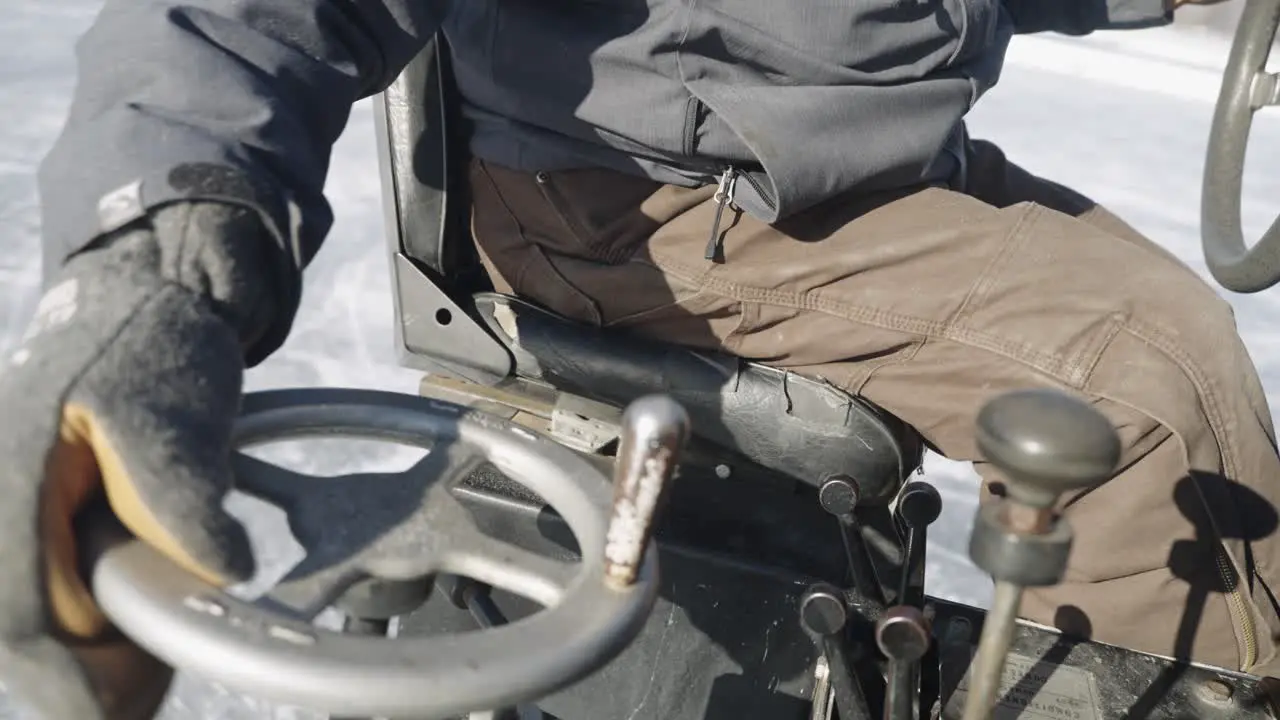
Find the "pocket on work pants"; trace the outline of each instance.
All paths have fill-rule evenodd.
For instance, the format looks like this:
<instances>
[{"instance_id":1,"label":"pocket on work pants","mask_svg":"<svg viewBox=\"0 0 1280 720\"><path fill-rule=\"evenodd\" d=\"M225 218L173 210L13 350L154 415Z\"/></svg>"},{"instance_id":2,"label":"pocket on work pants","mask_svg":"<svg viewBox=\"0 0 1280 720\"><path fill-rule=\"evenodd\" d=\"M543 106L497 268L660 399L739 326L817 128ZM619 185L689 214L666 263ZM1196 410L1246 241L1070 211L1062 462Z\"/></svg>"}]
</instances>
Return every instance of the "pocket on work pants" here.
<instances>
[{"instance_id":1,"label":"pocket on work pants","mask_svg":"<svg viewBox=\"0 0 1280 720\"><path fill-rule=\"evenodd\" d=\"M607 170L569 170L550 173L525 173L478 161L472 167L473 203L473 233L485 264L499 289L510 291L564 315L600 326L617 326L664 341L701 347L719 347L723 334L738 326L740 303L704 291L696 277L672 273L652 262L646 250L648 242L670 219L703 202L709 194L702 189L677 188Z\"/></svg>"}]
</instances>

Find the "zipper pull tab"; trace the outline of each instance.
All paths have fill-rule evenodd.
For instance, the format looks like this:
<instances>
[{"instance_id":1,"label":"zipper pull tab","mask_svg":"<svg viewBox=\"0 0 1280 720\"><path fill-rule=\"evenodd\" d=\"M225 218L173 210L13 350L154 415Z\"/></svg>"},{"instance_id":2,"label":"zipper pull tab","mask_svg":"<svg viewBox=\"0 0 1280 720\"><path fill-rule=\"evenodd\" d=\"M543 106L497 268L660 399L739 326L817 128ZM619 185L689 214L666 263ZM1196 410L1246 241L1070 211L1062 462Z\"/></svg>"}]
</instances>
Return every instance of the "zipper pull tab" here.
<instances>
[{"instance_id":1,"label":"zipper pull tab","mask_svg":"<svg viewBox=\"0 0 1280 720\"><path fill-rule=\"evenodd\" d=\"M717 204L717 208L709 240L705 252L705 258L709 260L719 260L722 247L721 235L719 231L724 210L733 200L737 178L737 171L731 166L725 170L720 179L717 190L713 198Z\"/></svg>"}]
</instances>

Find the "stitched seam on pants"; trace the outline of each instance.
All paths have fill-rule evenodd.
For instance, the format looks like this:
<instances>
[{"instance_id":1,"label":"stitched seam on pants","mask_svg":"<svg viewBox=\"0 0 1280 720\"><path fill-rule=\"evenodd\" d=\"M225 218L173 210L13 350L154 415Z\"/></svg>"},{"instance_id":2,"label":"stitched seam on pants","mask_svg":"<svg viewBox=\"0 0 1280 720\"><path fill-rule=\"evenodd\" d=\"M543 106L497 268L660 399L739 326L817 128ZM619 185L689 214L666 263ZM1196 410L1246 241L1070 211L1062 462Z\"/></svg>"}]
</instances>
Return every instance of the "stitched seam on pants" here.
<instances>
[{"instance_id":1,"label":"stitched seam on pants","mask_svg":"<svg viewBox=\"0 0 1280 720\"><path fill-rule=\"evenodd\" d=\"M597 258L596 250L584 229L579 224L575 218L571 218L566 208L562 206L562 200L558 189L552 186L550 179L543 180L535 179L535 184L544 201L572 239L578 245L581 252L593 259ZM538 173L537 178L545 177L545 173Z\"/></svg>"},{"instance_id":2,"label":"stitched seam on pants","mask_svg":"<svg viewBox=\"0 0 1280 720\"><path fill-rule=\"evenodd\" d=\"M1224 418L1224 413L1211 383L1195 361L1157 327L1129 319L1123 328L1136 338L1151 345L1169 357L1192 383L1195 388L1218 447L1223 476L1231 479L1238 477L1239 466L1235 461L1236 448L1233 437ZM1247 577L1244 569L1237 567L1236 571L1240 573L1242 578ZM1215 525L1214 531L1221 537L1221 530Z\"/></svg>"},{"instance_id":3,"label":"stitched seam on pants","mask_svg":"<svg viewBox=\"0 0 1280 720\"><path fill-rule=\"evenodd\" d=\"M625 262L629 264L640 265L663 274L672 275L682 281L695 286L701 286L712 271L713 267L709 266L701 269L697 269L675 262L668 262L665 256L661 256L661 263L653 257L647 257L640 254L634 254ZM682 272L671 272L677 270Z\"/></svg>"},{"instance_id":4,"label":"stitched seam on pants","mask_svg":"<svg viewBox=\"0 0 1280 720\"><path fill-rule=\"evenodd\" d=\"M1027 241L1031 234L1029 230L1033 227L1043 211L1043 207L1032 204L1024 211L1006 235L999 248L971 286L964 299L946 322L950 324L958 323L966 314L975 299L986 294L999 276L999 272L1013 254L1013 251Z\"/></svg>"},{"instance_id":5,"label":"stitched seam on pants","mask_svg":"<svg viewBox=\"0 0 1280 720\"><path fill-rule=\"evenodd\" d=\"M498 185L483 162L479 162L476 167L489 184L492 195L503 209L508 220L527 248L528 256L512 281L513 289L517 295L528 295L524 289L524 279L533 263L535 256L540 256L550 273L552 279L571 295L575 297L589 314L594 325L599 326L603 320L597 302L571 283L553 264L543 248L529 239L521 223L501 192ZM473 229L473 236L478 236ZM531 294L535 299L538 294Z\"/></svg>"},{"instance_id":6,"label":"stitched seam on pants","mask_svg":"<svg viewBox=\"0 0 1280 720\"><path fill-rule=\"evenodd\" d=\"M1087 384L1102 357L1105 350L1125 328L1128 320L1128 316L1117 313L1111 316L1107 329L1099 335L1098 340L1085 351L1080 353L1080 358L1089 358L1088 362L1079 363L1075 366L1081 376L1077 387L1082 388Z\"/></svg>"},{"instance_id":7,"label":"stitched seam on pants","mask_svg":"<svg viewBox=\"0 0 1280 720\"><path fill-rule=\"evenodd\" d=\"M523 280L529 269L533 263L534 257L532 253L529 253L512 279L511 283L513 294L518 294L523 286Z\"/></svg>"},{"instance_id":8,"label":"stitched seam on pants","mask_svg":"<svg viewBox=\"0 0 1280 720\"><path fill-rule=\"evenodd\" d=\"M539 173L547 178L543 181L535 180L535 184L544 200L572 238L578 245L578 249L589 261L607 265L620 265L633 254L639 241L628 243L617 243L601 240L600 233L591 231L572 210L572 204L557 184L556 178L553 174Z\"/></svg>"},{"instance_id":9,"label":"stitched seam on pants","mask_svg":"<svg viewBox=\"0 0 1280 720\"><path fill-rule=\"evenodd\" d=\"M529 247L531 252L541 256L552 278L573 297L577 299L590 316L590 322L598 327L603 323L603 316L596 300L573 284L552 261L547 252L540 246L531 243ZM527 293L522 289L518 289L517 294L537 298L537 293Z\"/></svg>"},{"instance_id":10,"label":"stitched seam on pants","mask_svg":"<svg viewBox=\"0 0 1280 720\"><path fill-rule=\"evenodd\" d=\"M1004 269L1016 252L1034 236L1034 229L1048 208L1036 203L1028 203L997 252L980 274L963 301L948 321L943 336L980 348L993 342L998 345L996 351L1007 356L1024 361L1069 386L1076 388L1082 387L1099 360L1103 350L1119 330L1120 320L1114 315L1109 322L1107 328L1090 343L1073 354L1044 353L1024 344L1009 341L973 328L960 326L972 307L978 305L1003 275Z\"/></svg>"},{"instance_id":11,"label":"stitched seam on pants","mask_svg":"<svg viewBox=\"0 0 1280 720\"><path fill-rule=\"evenodd\" d=\"M469 222L469 231L478 257L498 292L512 293L514 289L512 276L503 273L483 246L473 239L477 237L476 226L476 214L472 213ZM516 274L522 274L529 262L527 261L517 269Z\"/></svg>"},{"instance_id":12,"label":"stitched seam on pants","mask_svg":"<svg viewBox=\"0 0 1280 720\"><path fill-rule=\"evenodd\" d=\"M503 208L508 218L516 228L521 238L528 242L523 227L519 222L518 217L510 206L501 192L497 183L489 171L487 165L482 161L475 163L475 168L482 174L488 183L491 194Z\"/></svg>"},{"instance_id":13,"label":"stitched seam on pants","mask_svg":"<svg viewBox=\"0 0 1280 720\"><path fill-rule=\"evenodd\" d=\"M688 296L681 299L676 299L658 306L630 313L612 320L603 327L612 327L625 322L631 323L649 316L654 313L680 306L708 294L705 288L701 287L701 277L689 278L673 273L668 273L662 268L645 258L633 256L625 260L625 265L640 267L645 271L676 278L688 286L696 289ZM717 294L717 298L725 296Z\"/></svg>"},{"instance_id":14,"label":"stitched seam on pants","mask_svg":"<svg viewBox=\"0 0 1280 720\"><path fill-rule=\"evenodd\" d=\"M1138 339L1153 346L1169 357L1194 385L1199 396L1213 434L1219 445L1223 472L1228 478L1236 478L1239 468L1235 461L1236 450L1234 439L1228 431L1221 405L1206 374L1192 358L1157 327L1129 318L1124 324L1124 329Z\"/></svg>"},{"instance_id":15,"label":"stitched seam on pants","mask_svg":"<svg viewBox=\"0 0 1280 720\"><path fill-rule=\"evenodd\" d=\"M1064 369L1073 369L1093 363L1069 362L1058 356L1042 352L1022 343L1005 340L990 334L968 328L949 327L945 321L928 320L889 312L832 299L817 292L799 293L748 287L710 276L702 278L703 288L743 302L755 302L820 312L849 321L899 332L951 340L980 349L999 354L1048 374L1067 384L1079 387L1086 378L1064 376ZM661 265L665 271L681 273L682 278L696 274L695 269L662 257Z\"/></svg>"},{"instance_id":16,"label":"stitched seam on pants","mask_svg":"<svg viewBox=\"0 0 1280 720\"><path fill-rule=\"evenodd\" d=\"M718 278L708 273L704 274L697 269L662 256L656 266L665 272L675 274L685 281L700 282L706 291L713 290L726 297L748 303L758 303L792 308L818 311L848 320L896 331L918 334L937 334L944 325L940 322L899 315L867 307L825 300L814 301L816 293L804 294L744 286Z\"/></svg>"},{"instance_id":17,"label":"stitched seam on pants","mask_svg":"<svg viewBox=\"0 0 1280 720\"><path fill-rule=\"evenodd\" d=\"M759 304L738 301L739 319L733 330L726 335L723 344L728 353L738 355L744 336L744 330L748 324L748 318L753 323L758 321L759 313Z\"/></svg>"},{"instance_id":18,"label":"stitched seam on pants","mask_svg":"<svg viewBox=\"0 0 1280 720\"><path fill-rule=\"evenodd\" d=\"M969 328L949 327L938 333L938 337L955 341L972 347L984 349L1023 363L1058 380L1064 384L1077 389L1083 386L1087 378L1080 368L1094 365L1094 358L1089 358L1086 362L1040 351L1026 344L1008 340L983 332ZM1094 357L1101 353L1100 347Z\"/></svg>"},{"instance_id":19,"label":"stitched seam on pants","mask_svg":"<svg viewBox=\"0 0 1280 720\"><path fill-rule=\"evenodd\" d=\"M1224 477L1233 478L1237 476L1238 467L1234 461L1235 448L1218 399L1208 378L1197 363L1166 334L1156 326L1129 319L1123 328L1137 339L1147 343L1166 355L1192 383L1196 391L1217 444ZM1218 551L1227 557L1238 577L1238 585L1235 591L1221 594L1235 625L1236 610L1232 607L1233 597L1239 598L1249 605L1242 610L1247 616L1240 621L1248 626L1238 628L1237 640L1253 651L1254 657L1249 657L1247 650L1241 652L1240 669L1246 671L1260 660L1257 655L1261 649L1257 642L1262 639L1257 627L1257 618L1253 617L1255 601L1239 588L1245 584L1249 574L1229 552L1224 538L1198 486L1201 502L1206 504L1207 515L1218 540Z\"/></svg>"},{"instance_id":20,"label":"stitched seam on pants","mask_svg":"<svg viewBox=\"0 0 1280 720\"><path fill-rule=\"evenodd\" d=\"M907 353L900 353L877 363L851 363L852 367L843 385L846 390L855 396L861 396L863 390L877 372L886 367L904 365L914 360L929 340L929 336L924 336L914 342L914 346Z\"/></svg>"},{"instance_id":21,"label":"stitched seam on pants","mask_svg":"<svg viewBox=\"0 0 1280 720\"><path fill-rule=\"evenodd\" d=\"M654 307L641 310L617 317L602 325L605 327L614 327L624 323L633 323L638 320L642 320L655 314L670 309L679 307L684 304L695 300L707 294L705 290L698 289L684 298L665 303Z\"/></svg>"},{"instance_id":22,"label":"stitched seam on pants","mask_svg":"<svg viewBox=\"0 0 1280 720\"><path fill-rule=\"evenodd\" d=\"M497 189L497 185L488 170L482 162L478 162L475 166L489 184L492 195L504 211L504 215L522 241L528 244L528 240L520 223L505 199ZM533 262L535 256L531 253L527 253L523 261L509 280L513 292L518 292L523 286L523 280ZM473 212L470 224L472 237L479 238L475 213ZM480 248L479 252L486 254L481 243L475 242ZM492 266L498 272L496 263ZM494 262L491 256L490 263Z\"/></svg>"}]
</instances>

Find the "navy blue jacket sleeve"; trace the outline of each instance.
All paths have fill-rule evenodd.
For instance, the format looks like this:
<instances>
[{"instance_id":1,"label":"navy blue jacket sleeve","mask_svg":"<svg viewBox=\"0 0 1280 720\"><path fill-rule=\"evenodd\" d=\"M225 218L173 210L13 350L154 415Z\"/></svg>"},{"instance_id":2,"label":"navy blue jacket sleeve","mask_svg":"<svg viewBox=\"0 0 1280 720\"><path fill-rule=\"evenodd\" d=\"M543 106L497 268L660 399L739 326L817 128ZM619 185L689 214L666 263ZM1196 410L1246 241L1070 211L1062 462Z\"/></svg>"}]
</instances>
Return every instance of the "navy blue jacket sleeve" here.
<instances>
[{"instance_id":1,"label":"navy blue jacket sleeve","mask_svg":"<svg viewBox=\"0 0 1280 720\"><path fill-rule=\"evenodd\" d=\"M187 199L219 200L247 205L260 213L275 244L277 292L290 323L300 289L301 270L319 249L333 216L322 193L332 146L345 126L353 103L386 87L440 27L448 0L106 0L95 22L77 45L78 81L65 127L39 169L46 277L67 258L106 233L138 219L160 204Z\"/></svg>"},{"instance_id":2,"label":"navy blue jacket sleeve","mask_svg":"<svg viewBox=\"0 0 1280 720\"><path fill-rule=\"evenodd\" d=\"M1068 35L1085 35L1097 30L1122 29L1136 29L1166 25L1172 22L1173 15L1172 0L1004 0L1005 7L1013 17L1015 29L1017 33L1055 32Z\"/></svg>"}]
</instances>

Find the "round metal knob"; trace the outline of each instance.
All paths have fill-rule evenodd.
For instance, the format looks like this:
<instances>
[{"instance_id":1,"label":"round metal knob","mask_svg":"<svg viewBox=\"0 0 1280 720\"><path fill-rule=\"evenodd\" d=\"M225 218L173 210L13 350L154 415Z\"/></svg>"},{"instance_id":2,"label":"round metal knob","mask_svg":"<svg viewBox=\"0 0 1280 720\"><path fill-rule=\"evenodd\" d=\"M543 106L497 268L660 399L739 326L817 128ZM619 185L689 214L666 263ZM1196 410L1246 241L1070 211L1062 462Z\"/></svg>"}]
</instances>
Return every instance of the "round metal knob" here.
<instances>
[{"instance_id":1,"label":"round metal knob","mask_svg":"<svg viewBox=\"0 0 1280 720\"><path fill-rule=\"evenodd\" d=\"M1037 508L1050 508L1062 493L1097 485L1109 478L1119 460L1120 438L1106 417L1087 403L1063 392L1049 389L1032 389L1004 394L987 403L980 412L977 421L977 445L982 455L1006 475L1008 496L1015 501Z\"/></svg>"},{"instance_id":2,"label":"round metal knob","mask_svg":"<svg viewBox=\"0 0 1280 720\"><path fill-rule=\"evenodd\" d=\"M896 511L908 528L923 528L931 524L939 518L942 508L942 502L939 492L931 483L918 481L907 484L904 488L898 500Z\"/></svg>"},{"instance_id":3,"label":"round metal knob","mask_svg":"<svg viewBox=\"0 0 1280 720\"><path fill-rule=\"evenodd\" d=\"M848 609L838 589L827 584L819 584L810 588L800 600L800 616L802 627L812 635L823 636L834 635L843 629L848 619Z\"/></svg>"},{"instance_id":4,"label":"round metal knob","mask_svg":"<svg viewBox=\"0 0 1280 720\"><path fill-rule=\"evenodd\" d=\"M831 515L839 516L853 513L859 503L860 495L857 484L850 477L843 475L834 475L824 481L819 490L819 501L822 508Z\"/></svg>"},{"instance_id":5,"label":"round metal knob","mask_svg":"<svg viewBox=\"0 0 1280 720\"><path fill-rule=\"evenodd\" d=\"M909 606L896 606L888 609L876 624L875 633L876 642L882 653L891 660L910 662L920 659L929 649L931 642L929 623L919 609Z\"/></svg>"}]
</instances>

